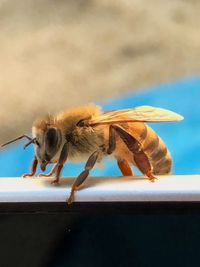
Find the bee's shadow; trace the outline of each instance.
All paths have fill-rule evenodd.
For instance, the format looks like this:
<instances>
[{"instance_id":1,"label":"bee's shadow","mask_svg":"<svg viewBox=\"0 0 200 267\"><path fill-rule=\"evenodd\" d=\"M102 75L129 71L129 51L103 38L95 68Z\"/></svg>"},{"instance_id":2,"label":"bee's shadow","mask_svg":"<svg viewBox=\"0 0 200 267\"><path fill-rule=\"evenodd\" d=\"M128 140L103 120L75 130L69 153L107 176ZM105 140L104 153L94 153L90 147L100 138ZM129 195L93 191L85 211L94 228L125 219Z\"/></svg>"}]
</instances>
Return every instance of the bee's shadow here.
<instances>
[{"instance_id":1,"label":"bee's shadow","mask_svg":"<svg viewBox=\"0 0 200 267\"><path fill-rule=\"evenodd\" d=\"M143 176L112 176L91 176L93 177L88 177L85 181L80 187L80 190L84 188L94 187L100 185L104 184L117 183L121 182L123 183L131 181L136 181L147 180L149 179ZM57 187L71 188L73 184L76 179L76 177L71 177L61 178L59 184L51 184L51 181L53 181L54 177L52 177L47 180L46 178L44 181L45 186L50 187L54 186Z\"/></svg>"}]
</instances>

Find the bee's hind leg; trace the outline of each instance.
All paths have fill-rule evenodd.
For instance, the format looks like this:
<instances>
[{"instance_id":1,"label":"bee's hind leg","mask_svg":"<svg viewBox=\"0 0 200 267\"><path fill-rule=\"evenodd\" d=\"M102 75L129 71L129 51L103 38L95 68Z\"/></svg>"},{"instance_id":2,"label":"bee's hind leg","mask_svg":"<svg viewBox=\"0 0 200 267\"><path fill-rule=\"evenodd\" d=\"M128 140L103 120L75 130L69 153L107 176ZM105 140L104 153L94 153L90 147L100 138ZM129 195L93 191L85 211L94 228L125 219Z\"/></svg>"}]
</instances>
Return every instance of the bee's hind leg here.
<instances>
[{"instance_id":1,"label":"bee's hind leg","mask_svg":"<svg viewBox=\"0 0 200 267\"><path fill-rule=\"evenodd\" d=\"M73 185L72 186L70 195L67 201L69 205L70 204L72 203L74 199L74 195L75 191L77 191L81 184L85 181L89 174L89 172L94 166L98 158L100 151L98 150L91 155L87 161L84 169L76 179Z\"/></svg>"},{"instance_id":2,"label":"bee's hind leg","mask_svg":"<svg viewBox=\"0 0 200 267\"><path fill-rule=\"evenodd\" d=\"M153 174L150 162L145 152L142 150L141 143L135 138L122 128L116 125L112 125L112 126L120 137L124 142L129 150L133 153L133 157L136 165L141 172L148 177L150 181L154 182L156 178Z\"/></svg>"},{"instance_id":3,"label":"bee's hind leg","mask_svg":"<svg viewBox=\"0 0 200 267\"><path fill-rule=\"evenodd\" d=\"M116 147L116 132L113 126L111 125L110 124L109 131L109 142L107 152L108 156L109 155L113 153ZM128 163L125 159L118 159L117 161L119 169L120 169L124 177L125 176L133 176L132 170L131 169Z\"/></svg>"},{"instance_id":4,"label":"bee's hind leg","mask_svg":"<svg viewBox=\"0 0 200 267\"><path fill-rule=\"evenodd\" d=\"M133 173L131 168L128 163L125 159L121 160L118 159L117 161L119 169L120 169L124 177L125 176L133 176Z\"/></svg>"}]
</instances>

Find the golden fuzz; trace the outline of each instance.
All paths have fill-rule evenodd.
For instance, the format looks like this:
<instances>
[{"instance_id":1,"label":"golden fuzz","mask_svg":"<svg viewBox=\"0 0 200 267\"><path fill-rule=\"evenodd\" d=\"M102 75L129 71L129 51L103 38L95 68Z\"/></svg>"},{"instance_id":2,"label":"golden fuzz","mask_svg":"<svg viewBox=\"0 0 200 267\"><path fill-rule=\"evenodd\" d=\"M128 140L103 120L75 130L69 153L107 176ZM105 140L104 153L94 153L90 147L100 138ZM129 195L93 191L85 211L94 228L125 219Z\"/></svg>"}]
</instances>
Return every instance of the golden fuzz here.
<instances>
[{"instance_id":1,"label":"golden fuzz","mask_svg":"<svg viewBox=\"0 0 200 267\"><path fill-rule=\"evenodd\" d=\"M65 110L66 111L60 113L56 116L56 120L57 122L65 120L70 121L70 120L74 120L74 117L91 117L96 116L101 114L101 108L99 106L93 105L88 105L90 106L77 107L69 108Z\"/></svg>"}]
</instances>

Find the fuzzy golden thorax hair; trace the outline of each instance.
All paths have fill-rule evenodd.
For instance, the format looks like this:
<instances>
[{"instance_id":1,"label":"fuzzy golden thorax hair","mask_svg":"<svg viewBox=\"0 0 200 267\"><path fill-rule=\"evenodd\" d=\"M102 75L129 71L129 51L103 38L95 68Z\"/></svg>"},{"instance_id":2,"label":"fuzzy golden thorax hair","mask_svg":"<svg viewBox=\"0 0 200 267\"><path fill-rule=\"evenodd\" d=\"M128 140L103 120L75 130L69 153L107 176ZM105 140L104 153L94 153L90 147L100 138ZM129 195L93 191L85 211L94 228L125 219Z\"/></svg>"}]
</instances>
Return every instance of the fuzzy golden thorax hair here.
<instances>
[{"instance_id":1,"label":"fuzzy golden thorax hair","mask_svg":"<svg viewBox=\"0 0 200 267\"><path fill-rule=\"evenodd\" d=\"M72 130L80 120L89 119L93 118L93 117L98 115L101 114L100 107L94 105L90 105L90 106L77 107L68 109L63 112L59 113L55 118L54 124L58 126L57 127L63 130L67 133L72 131Z\"/></svg>"}]
</instances>

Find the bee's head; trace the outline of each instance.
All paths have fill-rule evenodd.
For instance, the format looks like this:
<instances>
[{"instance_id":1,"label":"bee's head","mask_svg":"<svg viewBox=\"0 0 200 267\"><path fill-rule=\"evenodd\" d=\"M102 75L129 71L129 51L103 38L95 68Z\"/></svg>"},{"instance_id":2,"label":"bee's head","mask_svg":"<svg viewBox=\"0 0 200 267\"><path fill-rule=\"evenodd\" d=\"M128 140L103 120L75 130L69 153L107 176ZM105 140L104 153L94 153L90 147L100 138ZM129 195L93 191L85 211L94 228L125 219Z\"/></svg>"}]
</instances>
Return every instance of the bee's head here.
<instances>
[{"instance_id":1,"label":"bee's head","mask_svg":"<svg viewBox=\"0 0 200 267\"><path fill-rule=\"evenodd\" d=\"M61 146L62 141L62 137L61 132L59 129L54 126L49 125L41 121L41 124L33 126L32 131L33 137L35 141L34 140L35 148L35 153L38 160L41 168L43 172L46 168L46 165L51 162L51 161L56 154L59 150ZM43 126L44 127L39 127L39 126Z\"/></svg>"}]
</instances>

